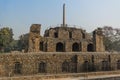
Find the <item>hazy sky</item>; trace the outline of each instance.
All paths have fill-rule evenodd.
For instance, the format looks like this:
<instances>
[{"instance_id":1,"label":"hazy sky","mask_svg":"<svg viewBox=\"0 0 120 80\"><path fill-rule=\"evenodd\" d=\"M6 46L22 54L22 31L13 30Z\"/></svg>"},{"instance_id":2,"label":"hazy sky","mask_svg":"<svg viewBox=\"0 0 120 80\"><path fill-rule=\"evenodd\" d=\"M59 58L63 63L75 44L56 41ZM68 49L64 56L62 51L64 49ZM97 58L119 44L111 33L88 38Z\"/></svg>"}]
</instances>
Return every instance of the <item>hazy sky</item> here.
<instances>
[{"instance_id":1,"label":"hazy sky","mask_svg":"<svg viewBox=\"0 0 120 80\"><path fill-rule=\"evenodd\" d=\"M109 26L118 27L119 29L120 25L120 0L0 0L0 28L3 27L10 27L13 29L14 33L14 38L16 39L22 34L28 33L30 28L31 24L42 24L41 31L43 35L44 30L50 27L51 26L55 27L57 25L62 23L62 7L64 2L66 5L66 23L69 25L77 25L80 29L79 25L80 26L84 29L89 32L92 31L98 27Z\"/></svg>"}]
</instances>

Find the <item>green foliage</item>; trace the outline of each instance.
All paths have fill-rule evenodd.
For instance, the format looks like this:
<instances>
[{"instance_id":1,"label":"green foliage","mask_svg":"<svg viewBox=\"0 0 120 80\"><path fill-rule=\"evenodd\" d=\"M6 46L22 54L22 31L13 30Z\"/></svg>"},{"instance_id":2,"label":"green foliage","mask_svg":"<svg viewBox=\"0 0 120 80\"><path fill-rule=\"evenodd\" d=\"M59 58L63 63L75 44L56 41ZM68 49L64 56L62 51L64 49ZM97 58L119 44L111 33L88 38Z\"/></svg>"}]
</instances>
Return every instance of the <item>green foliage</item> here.
<instances>
[{"instance_id":1,"label":"green foliage","mask_svg":"<svg viewBox=\"0 0 120 80\"><path fill-rule=\"evenodd\" d=\"M18 49L20 51L25 50L26 52L28 48L28 44L29 34L24 34L20 36L18 42L18 46L19 44Z\"/></svg>"},{"instance_id":2,"label":"green foliage","mask_svg":"<svg viewBox=\"0 0 120 80\"><path fill-rule=\"evenodd\" d=\"M120 39L119 41L115 41L113 42L109 39L111 38L105 37L104 40L105 50L108 51L120 51Z\"/></svg>"},{"instance_id":3,"label":"green foliage","mask_svg":"<svg viewBox=\"0 0 120 80\"><path fill-rule=\"evenodd\" d=\"M11 28L5 27L3 28L1 28L0 31L0 45L1 51L4 51L2 52L7 51L7 52L10 51L10 47L9 47L11 42L13 41L13 32Z\"/></svg>"},{"instance_id":4,"label":"green foliage","mask_svg":"<svg viewBox=\"0 0 120 80\"><path fill-rule=\"evenodd\" d=\"M10 47L12 51L14 51L18 50L18 40L14 40L10 43L9 47Z\"/></svg>"},{"instance_id":5,"label":"green foliage","mask_svg":"<svg viewBox=\"0 0 120 80\"><path fill-rule=\"evenodd\" d=\"M105 50L108 51L120 51L120 29L114 28L108 26L104 26L106 27L103 27L104 39Z\"/></svg>"},{"instance_id":6,"label":"green foliage","mask_svg":"<svg viewBox=\"0 0 120 80\"><path fill-rule=\"evenodd\" d=\"M28 45L28 34L21 35L19 40L14 40L13 37L13 32L11 28L5 27L3 28L1 28L0 31L0 53L3 52L17 51L20 51L24 49L27 49Z\"/></svg>"},{"instance_id":7,"label":"green foliage","mask_svg":"<svg viewBox=\"0 0 120 80\"><path fill-rule=\"evenodd\" d=\"M104 37L104 41L105 49L106 51L110 51L113 50L113 45L112 47L113 44L109 37Z\"/></svg>"}]
</instances>

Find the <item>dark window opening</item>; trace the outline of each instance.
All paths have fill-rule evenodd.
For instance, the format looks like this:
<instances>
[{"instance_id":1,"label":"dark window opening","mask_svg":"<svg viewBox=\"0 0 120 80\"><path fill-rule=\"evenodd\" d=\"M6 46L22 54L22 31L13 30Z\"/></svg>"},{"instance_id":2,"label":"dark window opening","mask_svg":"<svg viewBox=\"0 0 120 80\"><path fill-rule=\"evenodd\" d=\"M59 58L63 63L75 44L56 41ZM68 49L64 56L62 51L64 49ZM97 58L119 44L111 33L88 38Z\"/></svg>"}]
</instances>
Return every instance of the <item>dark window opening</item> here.
<instances>
[{"instance_id":1,"label":"dark window opening","mask_svg":"<svg viewBox=\"0 0 120 80\"><path fill-rule=\"evenodd\" d=\"M79 44L78 43L74 43L72 46L72 51L76 51L75 52L79 51Z\"/></svg>"},{"instance_id":2,"label":"dark window opening","mask_svg":"<svg viewBox=\"0 0 120 80\"><path fill-rule=\"evenodd\" d=\"M21 72L22 66L20 62L15 62L14 73L17 74L21 74Z\"/></svg>"},{"instance_id":3,"label":"dark window opening","mask_svg":"<svg viewBox=\"0 0 120 80\"><path fill-rule=\"evenodd\" d=\"M75 73L73 72L77 72L77 55L74 55L71 59L70 67L71 65L70 69L70 72Z\"/></svg>"},{"instance_id":4,"label":"dark window opening","mask_svg":"<svg viewBox=\"0 0 120 80\"><path fill-rule=\"evenodd\" d=\"M118 60L117 63L117 69L120 69L120 60Z\"/></svg>"},{"instance_id":5,"label":"dark window opening","mask_svg":"<svg viewBox=\"0 0 120 80\"><path fill-rule=\"evenodd\" d=\"M93 48L93 44L88 44L87 49L88 52L93 52L94 51Z\"/></svg>"},{"instance_id":6,"label":"dark window opening","mask_svg":"<svg viewBox=\"0 0 120 80\"><path fill-rule=\"evenodd\" d=\"M40 42L40 51L43 51L43 42Z\"/></svg>"},{"instance_id":7,"label":"dark window opening","mask_svg":"<svg viewBox=\"0 0 120 80\"><path fill-rule=\"evenodd\" d=\"M49 37L49 32L50 31L46 30L44 36L45 37Z\"/></svg>"},{"instance_id":8,"label":"dark window opening","mask_svg":"<svg viewBox=\"0 0 120 80\"><path fill-rule=\"evenodd\" d=\"M48 46L46 42L45 45L45 51L47 52L48 49L47 48Z\"/></svg>"},{"instance_id":9,"label":"dark window opening","mask_svg":"<svg viewBox=\"0 0 120 80\"><path fill-rule=\"evenodd\" d=\"M105 71L109 71L110 69L110 63L107 61L102 61L102 70Z\"/></svg>"},{"instance_id":10,"label":"dark window opening","mask_svg":"<svg viewBox=\"0 0 120 80\"><path fill-rule=\"evenodd\" d=\"M85 61L83 64L83 70L84 72L88 72L89 71L89 67L90 65L88 61Z\"/></svg>"},{"instance_id":11,"label":"dark window opening","mask_svg":"<svg viewBox=\"0 0 120 80\"><path fill-rule=\"evenodd\" d=\"M55 39L56 38L58 38L58 33L56 31L54 34Z\"/></svg>"},{"instance_id":12,"label":"dark window opening","mask_svg":"<svg viewBox=\"0 0 120 80\"><path fill-rule=\"evenodd\" d=\"M56 44L56 51L59 52L64 52L64 47L63 43L60 42Z\"/></svg>"},{"instance_id":13,"label":"dark window opening","mask_svg":"<svg viewBox=\"0 0 120 80\"><path fill-rule=\"evenodd\" d=\"M46 71L46 63L42 62L40 63L39 64L38 72L41 73L45 73Z\"/></svg>"},{"instance_id":14,"label":"dark window opening","mask_svg":"<svg viewBox=\"0 0 120 80\"><path fill-rule=\"evenodd\" d=\"M70 65L70 72L75 73L77 72L77 63L75 63L71 62Z\"/></svg>"},{"instance_id":15,"label":"dark window opening","mask_svg":"<svg viewBox=\"0 0 120 80\"><path fill-rule=\"evenodd\" d=\"M83 71L85 72L89 72L97 70L96 69L94 63L92 62L85 61L83 64Z\"/></svg>"},{"instance_id":16,"label":"dark window opening","mask_svg":"<svg viewBox=\"0 0 120 80\"><path fill-rule=\"evenodd\" d=\"M70 67L69 62L65 61L64 61L62 65L62 72L69 72L70 71Z\"/></svg>"},{"instance_id":17,"label":"dark window opening","mask_svg":"<svg viewBox=\"0 0 120 80\"><path fill-rule=\"evenodd\" d=\"M72 32L69 32L69 38L72 38Z\"/></svg>"}]
</instances>

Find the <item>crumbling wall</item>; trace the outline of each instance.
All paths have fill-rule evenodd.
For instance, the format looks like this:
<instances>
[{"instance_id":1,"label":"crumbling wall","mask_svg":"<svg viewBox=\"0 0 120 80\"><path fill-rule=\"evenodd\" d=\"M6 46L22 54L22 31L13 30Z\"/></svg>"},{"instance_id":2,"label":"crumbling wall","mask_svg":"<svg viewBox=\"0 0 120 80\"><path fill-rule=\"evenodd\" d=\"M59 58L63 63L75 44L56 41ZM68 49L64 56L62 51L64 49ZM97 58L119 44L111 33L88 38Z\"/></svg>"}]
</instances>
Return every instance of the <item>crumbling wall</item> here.
<instances>
[{"instance_id":1,"label":"crumbling wall","mask_svg":"<svg viewBox=\"0 0 120 80\"><path fill-rule=\"evenodd\" d=\"M77 74L78 73L84 72L84 65L82 65L86 62L84 61L88 61L90 65L91 64L94 63L95 67L96 70L94 71L101 71L102 69L102 62L105 61L109 61L111 69L109 70L117 70L118 63L117 65L118 60L120 60L120 56L119 53L112 54L108 53L100 52L102 53L92 52L68 52L64 53L63 51L63 53L59 52L41 52L39 53L15 53L1 54L0 57L0 76L8 76L21 75L25 75L42 74L51 74L66 73L70 73L74 72L74 74L77 70ZM69 69L71 70L67 72L62 72L62 66L63 62L65 62L66 61L70 63L70 65L71 65ZM42 62L46 63L46 72L42 73L39 73L39 63ZM15 63L18 62L21 64L21 67L20 72L22 72L18 74L14 73L15 69ZM72 68L71 66L77 66L75 67L77 68ZM72 70L73 69L74 69L76 70ZM89 70L88 71L89 73Z\"/></svg>"},{"instance_id":2,"label":"crumbling wall","mask_svg":"<svg viewBox=\"0 0 120 80\"><path fill-rule=\"evenodd\" d=\"M40 50L39 46L40 44L40 31L41 25L39 24L33 24L33 26L32 24L30 28L29 39L29 45L28 52L39 52Z\"/></svg>"}]
</instances>

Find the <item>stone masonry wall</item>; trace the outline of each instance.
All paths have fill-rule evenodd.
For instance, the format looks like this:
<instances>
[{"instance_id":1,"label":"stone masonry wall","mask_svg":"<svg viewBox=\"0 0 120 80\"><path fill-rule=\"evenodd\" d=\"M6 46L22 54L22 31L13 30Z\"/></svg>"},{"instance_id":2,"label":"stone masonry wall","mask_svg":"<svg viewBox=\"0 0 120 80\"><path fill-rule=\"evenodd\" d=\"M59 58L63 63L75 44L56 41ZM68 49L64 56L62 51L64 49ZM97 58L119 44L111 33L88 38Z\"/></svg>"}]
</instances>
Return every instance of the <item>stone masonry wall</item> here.
<instances>
[{"instance_id":1,"label":"stone masonry wall","mask_svg":"<svg viewBox=\"0 0 120 80\"><path fill-rule=\"evenodd\" d=\"M55 52L43 52L39 53L15 53L1 54L0 57L0 76L2 76L17 75L14 72L15 66L15 62L20 62L22 65L21 71L21 75L25 75L36 74L40 73L38 71L39 68L38 65L40 62L45 62L46 64L46 70L45 74L50 74L65 73L63 72L62 71L62 65L64 61L66 61L70 63L76 63L77 61L77 68L74 69L77 69L77 72L83 72L84 68L83 65L85 61L87 61L91 63L93 61L92 57L94 56L94 62L96 66L96 70L99 71L101 70L102 65L102 61L108 61L110 56L110 63L112 64L111 66L112 70L117 70L117 61L120 60L120 55L117 53L112 54L108 53L96 53L92 52L91 53L87 52L89 53L80 52L82 53L78 52L68 52L64 53L58 52L59 53ZM76 59L75 57L76 55ZM98 65L99 63L99 67Z\"/></svg>"},{"instance_id":2,"label":"stone masonry wall","mask_svg":"<svg viewBox=\"0 0 120 80\"><path fill-rule=\"evenodd\" d=\"M103 43L103 35L102 30L103 29L99 28L93 32L93 37L94 47L96 48L94 48L96 52L104 52L105 51L105 47Z\"/></svg>"}]
</instances>

